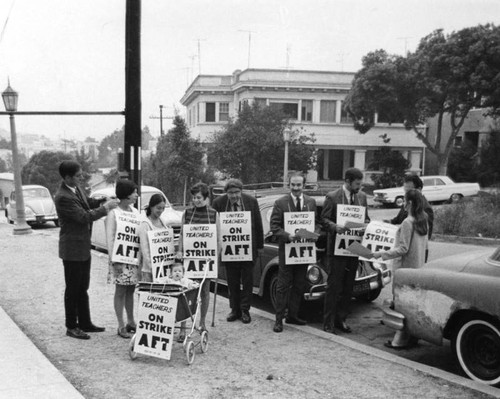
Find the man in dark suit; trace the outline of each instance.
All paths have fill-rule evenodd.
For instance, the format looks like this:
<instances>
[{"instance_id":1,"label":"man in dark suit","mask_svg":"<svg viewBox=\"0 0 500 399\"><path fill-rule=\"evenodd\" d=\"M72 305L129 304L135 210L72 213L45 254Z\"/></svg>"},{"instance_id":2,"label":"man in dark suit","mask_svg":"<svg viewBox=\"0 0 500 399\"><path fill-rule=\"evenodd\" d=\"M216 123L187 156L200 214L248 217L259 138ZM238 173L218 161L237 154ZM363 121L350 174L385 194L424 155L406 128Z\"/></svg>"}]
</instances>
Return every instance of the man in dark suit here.
<instances>
[{"instance_id":1,"label":"man in dark suit","mask_svg":"<svg viewBox=\"0 0 500 399\"><path fill-rule=\"evenodd\" d=\"M337 234L344 234L348 229L337 223L337 205L353 205L365 207L365 224L370 221L367 210L367 196L360 191L363 174L359 169L351 168L345 172L345 178L343 186L336 190L328 193L326 197L321 217L324 228L328 231L327 257L329 265L329 270L324 305L324 331L336 334L336 329L348 333L352 331L345 321L348 314L358 263L357 257L335 255L335 242Z\"/></svg>"},{"instance_id":2,"label":"man in dark suit","mask_svg":"<svg viewBox=\"0 0 500 399\"><path fill-rule=\"evenodd\" d=\"M411 189L416 189L422 191L423 187L423 183L419 176L413 174L405 176L404 181L404 189L405 193ZM430 239L432 235L433 227L434 213L432 208L428 201L424 198L424 211L427 215L428 227L428 239ZM402 223L404 219L408 216L408 212L405 209L405 205L403 204L395 218L385 221L393 224L398 225ZM426 262L428 258L428 249L426 249L425 258Z\"/></svg>"},{"instance_id":3,"label":"man in dark suit","mask_svg":"<svg viewBox=\"0 0 500 399\"><path fill-rule=\"evenodd\" d=\"M118 204L118 200L95 200L87 197L79 185L82 181L82 173L81 166L76 161L62 161L58 168L63 181L55 197L55 203L60 225L59 256L63 261L66 287L64 297L66 325L67 330L66 335L79 339L89 339L87 332L103 332L105 328L95 326L91 320L89 305L88 291L90 279L91 253L91 236L92 222L104 216Z\"/></svg>"},{"instance_id":4,"label":"man in dark suit","mask_svg":"<svg viewBox=\"0 0 500 399\"><path fill-rule=\"evenodd\" d=\"M272 331L279 333L283 331L283 319L285 316L285 312L288 306L288 314L285 321L289 324L305 325L306 321L299 318L298 314L300 307L302 296L305 291L307 264L289 265L285 264L285 243L291 242L299 238L294 235L287 233L284 228L284 214L287 212L294 212L307 211L316 213L316 203L314 199L302 193L305 182L305 177L300 174L294 174L289 177L290 193L276 200L272 212L270 222L270 227L273 234L278 237L279 245L279 264L277 288L276 309L276 320ZM320 227L316 224L316 230Z\"/></svg>"},{"instance_id":5,"label":"man in dark suit","mask_svg":"<svg viewBox=\"0 0 500 399\"><path fill-rule=\"evenodd\" d=\"M246 324L251 323L251 318L249 313L253 291L253 269L259 253L264 248L264 237L261 217L258 202L254 197L242 193L243 186L241 181L237 179L229 179L224 188L225 194L217 198L213 201L212 206L217 212L242 212L247 211L251 213L252 248L252 261L241 261L221 262L226 271L231 311L227 317L227 321L231 322L241 318L242 322ZM240 282L242 286L240 290Z\"/></svg>"}]
</instances>

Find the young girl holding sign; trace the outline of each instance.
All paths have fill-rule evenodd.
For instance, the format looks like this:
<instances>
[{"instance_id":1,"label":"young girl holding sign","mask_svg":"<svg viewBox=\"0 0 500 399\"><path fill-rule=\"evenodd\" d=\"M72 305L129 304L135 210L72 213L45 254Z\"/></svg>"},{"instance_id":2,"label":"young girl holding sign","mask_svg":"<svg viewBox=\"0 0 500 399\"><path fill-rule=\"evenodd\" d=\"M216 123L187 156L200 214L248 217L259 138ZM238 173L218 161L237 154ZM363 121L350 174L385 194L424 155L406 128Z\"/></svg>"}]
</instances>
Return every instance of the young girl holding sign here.
<instances>
[{"instance_id":1,"label":"young girl holding sign","mask_svg":"<svg viewBox=\"0 0 500 399\"><path fill-rule=\"evenodd\" d=\"M117 334L124 338L130 338L137 327L134 318L134 293L135 287L139 280L139 271L138 260L135 256L138 252L133 245L137 240L134 235L135 228L138 224L139 212L133 205L137 200L138 196L136 183L128 180L119 180L116 184L116 196L120 201L117 208L109 212L105 222L109 261L108 283L115 283L114 308L118 322ZM124 308L127 315L127 323L125 326L123 315ZM112 261L120 254L119 261ZM122 225L127 233L122 233ZM122 239L126 239L124 244L120 244ZM127 246L126 241L132 244Z\"/></svg>"},{"instance_id":2,"label":"young girl holding sign","mask_svg":"<svg viewBox=\"0 0 500 399\"><path fill-rule=\"evenodd\" d=\"M373 254L373 258L381 258L385 260L396 258L402 258L398 268L419 268L423 266L425 262L425 254L428 242L428 224L427 215L424 209L424 198L420 191L415 189L410 189L405 195L405 209L408 213L408 217L402 222L398 232L398 243L394 249L387 251L380 251ZM413 341L411 336L404 330L396 331L393 341L388 341L385 345L390 348L399 349L406 348L412 345Z\"/></svg>"},{"instance_id":3,"label":"young girl holding sign","mask_svg":"<svg viewBox=\"0 0 500 399\"><path fill-rule=\"evenodd\" d=\"M153 282L151 259L151 249L149 244L148 231L166 229L167 227L160 218L165 209L166 201L162 194L155 194L151 196L148 206L146 209L146 214L147 218L141 222L139 229L140 245L140 265L142 274L141 277L141 281L149 282Z\"/></svg>"}]
</instances>

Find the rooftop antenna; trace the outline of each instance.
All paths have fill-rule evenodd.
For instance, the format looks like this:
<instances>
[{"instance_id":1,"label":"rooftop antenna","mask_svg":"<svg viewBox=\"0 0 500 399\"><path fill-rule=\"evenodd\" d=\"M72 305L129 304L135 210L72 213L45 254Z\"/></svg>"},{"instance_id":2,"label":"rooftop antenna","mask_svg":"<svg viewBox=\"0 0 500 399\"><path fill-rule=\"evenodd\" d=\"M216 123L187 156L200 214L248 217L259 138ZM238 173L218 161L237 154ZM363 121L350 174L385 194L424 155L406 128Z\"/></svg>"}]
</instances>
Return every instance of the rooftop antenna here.
<instances>
[{"instance_id":1,"label":"rooftop antenna","mask_svg":"<svg viewBox=\"0 0 500 399\"><path fill-rule=\"evenodd\" d=\"M190 80L193 81L194 65L194 59L198 56L196 55L190 55L192 56L187 57L191 59L191 69Z\"/></svg>"},{"instance_id":2,"label":"rooftop antenna","mask_svg":"<svg viewBox=\"0 0 500 399\"><path fill-rule=\"evenodd\" d=\"M202 39L198 38L197 41L198 55L199 71L199 75L201 75L201 41L206 41L206 39Z\"/></svg>"},{"instance_id":3,"label":"rooftop antenna","mask_svg":"<svg viewBox=\"0 0 500 399\"><path fill-rule=\"evenodd\" d=\"M404 55L406 56L408 53L407 49L408 45L409 38L410 39L413 37L400 37L396 39L399 40L404 40Z\"/></svg>"},{"instance_id":4,"label":"rooftop antenna","mask_svg":"<svg viewBox=\"0 0 500 399\"><path fill-rule=\"evenodd\" d=\"M256 33L256 32L249 30L238 30L239 32L243 32L248 33L248 60L247 67L249 70L250 66L251 50L251 39L252 33Z\"/></svg>"},{"instance_id":5,"label":"rooftop antenna","mask_svg":"<svg viewBox=\"0 0 500 399\"><path fill-rule=\"evenodd\" d=\"M289 43L287 43L286 52L286 69L288 70L290 67L290 60L291 48L291 44Z\"/></svg>"},{"instance_id":6,"label":"rooftop antenna","mask_svg":"<svg viewBox=\"0 0 500 399\"><path fill-rule=\"evenodd\" d=\"M339 53L337 53L338 58L337 62L341 64L341 72L345 71L344 70L344 56L348 55L350 53L341 52Z\"/></svg>"}]
</instances>

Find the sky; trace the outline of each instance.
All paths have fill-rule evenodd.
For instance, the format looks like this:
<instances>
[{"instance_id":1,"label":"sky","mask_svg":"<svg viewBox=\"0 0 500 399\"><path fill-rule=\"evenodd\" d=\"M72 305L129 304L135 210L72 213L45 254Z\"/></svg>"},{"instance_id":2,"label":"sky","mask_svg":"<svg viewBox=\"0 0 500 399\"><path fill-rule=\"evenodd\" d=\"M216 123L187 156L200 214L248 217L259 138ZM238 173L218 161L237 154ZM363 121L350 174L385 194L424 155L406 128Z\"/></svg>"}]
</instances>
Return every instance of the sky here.
<instances>
[{"instance_id":1,"label":"sky","mask_svg":"<svg viewBox=\"0 0 500 399\"><path fill-rule=\"evenodd\" d=\"M142 70L142 126L148 125L154 136L159 134L159 105L164 105L163 116L173 116L175 106L183 113L184 109L179 101L189 85L199 73L229 75L236 69L257 68L284 68L356 72L361 66L361 58L372 50L384 49L390 53L403 55L407 51L414 51L420 39L437 29L443 29L447 34L465 27L488 23L500 24L500 0L142 0L141 32ZM5 90L9 78L12 89L19 92L18 111L123 111L125 102L125 0L0 0L0 91ZM125 124L122 116L16 116L17 132L44 135L51 138L82 139L90 137L100 140ZM0 129L9 130L8 116L0 116ZM163 128L167 131L171 121L165 120Z\"/></svg>"}]
</instances>

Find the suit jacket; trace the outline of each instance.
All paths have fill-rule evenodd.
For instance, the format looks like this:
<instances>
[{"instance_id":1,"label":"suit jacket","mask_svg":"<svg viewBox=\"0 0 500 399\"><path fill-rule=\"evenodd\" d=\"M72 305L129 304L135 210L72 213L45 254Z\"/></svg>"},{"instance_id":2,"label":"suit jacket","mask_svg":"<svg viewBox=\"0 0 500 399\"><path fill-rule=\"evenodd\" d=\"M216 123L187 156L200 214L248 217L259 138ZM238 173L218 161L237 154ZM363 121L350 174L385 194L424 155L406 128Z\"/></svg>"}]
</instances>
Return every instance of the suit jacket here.
<instances>
[{"instance_id":1,"label":"suit jacket","mask_svg":"<svg viewBox=\"0 0 500 399\"><path fill-rule=\"evenodd\" d=\"M257 258L258 250L264 248L264 236L261 216L258 202L256 198L242 192L241 197L241 203L244 211L251 211L252 229L252 252L254 262ZM213 201L212 206L217 212L224 212L231 211L230 201L226 193Z\"/></svg>"},{"instance_id":2,"label":"suit jacket","mask_svg":"<svg viewBox=\"0 0 500 399\"><path fill-rule=\"evenodd\" d=\"M296 208L295 201L291 193L276 200L272 212L270 220L270 227L273 234L278 238L279 246L279 255L280 263L284 262L284 244L290 242L290 234L284 231L284 212L295 212ZM314 212L316 221L315 226L315 230L317 233L321 230L320 220L317 213L315 200L309 196L303 194L303 202L301 205L303 211Z\"/></svg>"},{"instance_id":3,"label":"suit jacket","mask_svg":"<svg viewBox=\"0 0 500 399\"><path fill-rule=\"evenodd\" d=\"M336 232L337 204L349 204L349 201L344 192L343 187L340 188L328 193L326 196L321 216L323 226L326 231L328 231L328 240L327 251L328 255L333 255L334 249L334 243L336 236ZM363 206L366 208L365 215L365 223L369 222L367 199L366 194L360 191L354 196L354 205Z\"/></svg>"},{"instance_id":4,"label":"suit jacket","mask_svg":"<svg viewBox=\"0 0 500 399\"><path fill-rule=\"evenodd\" d=\"M81 195L82 200L68 188L63 181L54 198L60 226L59 251L59 257L64 260L73 261L85 261L89 259L91 255L91 238L92 222L108 214L106 210L101 204L106 200L96 200L87 197L83 191L79 187L75 187Z\"/></svg>"}]
</instances>

